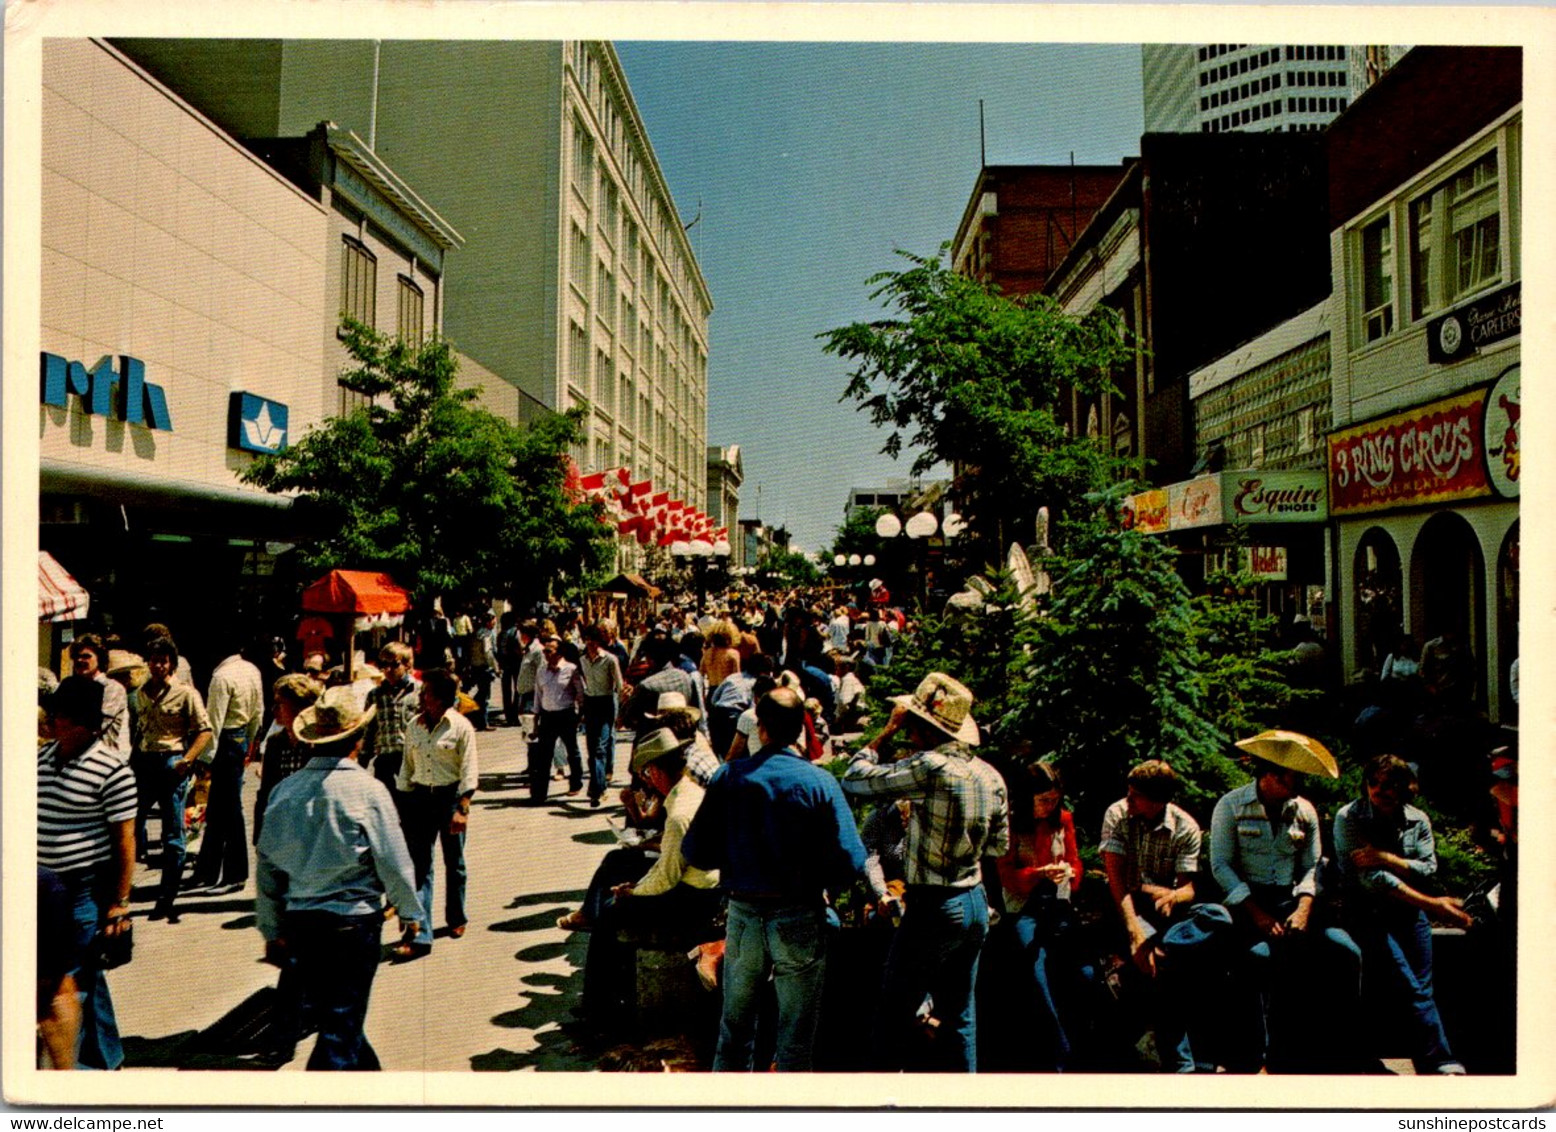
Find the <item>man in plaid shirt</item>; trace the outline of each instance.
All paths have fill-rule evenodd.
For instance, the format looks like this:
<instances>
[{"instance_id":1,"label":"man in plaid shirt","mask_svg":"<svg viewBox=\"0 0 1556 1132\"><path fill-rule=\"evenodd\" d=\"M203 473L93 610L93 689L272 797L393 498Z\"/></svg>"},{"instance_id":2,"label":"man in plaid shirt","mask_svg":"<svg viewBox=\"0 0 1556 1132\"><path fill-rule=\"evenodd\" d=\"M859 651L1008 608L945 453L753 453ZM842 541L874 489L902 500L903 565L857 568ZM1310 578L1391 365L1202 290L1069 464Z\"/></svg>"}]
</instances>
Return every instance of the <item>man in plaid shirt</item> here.
<instances>
[{"instance_id":1,"label":"man in plaid shirt","mask_svg":"<svg viewBox=\"0 0 1556 1132\"><path fill-rule=\"evenodd\" d=\"M975 984L980 953L989 928L989 907L982 883L981 858L1005 854L1009 843L1007 792L1002 776L972 752L980 733L970 714L973 698L968 688L942 673L928 675L912 696L893 697L896 705L883 733L854 757L842 784L851 796L909 800L911 807L907 829L905 911L888 956L875 1037L880 1070L904 1069L919 1007L929 993L942 1026L936 1069L972 1073L976 1068ZM901 730L915 754L888 766L879 765L876 747Z\"/></svg>"},{"instance_id":2,"label":"man in plaid shirt","mask_svg":"<svg viewBox=\"0 0 1556 1132\"><path fill-rule=\"evenodd\" d=\"M1107 873L1110 893L1119 912L1134 964L1155 986L1157 1047L1164 1065L1183 1073L1196 1069L1184 1021L1187 988L1211 976L1218 967L1217 953L1228 942L1232 919L1224 906L1193 903L1202 832L1192 816L1171 802L1178 781L1170 766L1161 760L1149 760L1134 767L1127 777L1127 795L1105 811L1099 847Z\"/></svg>"}]
</instances>

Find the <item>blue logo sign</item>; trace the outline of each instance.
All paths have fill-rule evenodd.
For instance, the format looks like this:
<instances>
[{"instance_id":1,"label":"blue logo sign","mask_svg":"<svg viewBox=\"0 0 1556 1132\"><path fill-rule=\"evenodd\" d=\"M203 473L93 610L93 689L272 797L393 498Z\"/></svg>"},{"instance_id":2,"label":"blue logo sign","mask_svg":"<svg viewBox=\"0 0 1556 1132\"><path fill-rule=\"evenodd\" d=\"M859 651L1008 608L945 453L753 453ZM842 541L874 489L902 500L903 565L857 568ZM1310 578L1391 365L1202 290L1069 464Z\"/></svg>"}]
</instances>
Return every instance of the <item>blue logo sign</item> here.
<instances>
[{"instance_id":1,"label":"blue logo sign","mask_svg":"<svg viewBox=\"0 0 1556 1132\"><path fill-rule=\"evenodd\" d=\"M288 439L289 410L287 405L248 392L236 391L231 394L229 414L229 446L246 451L270 454L277 453L286 447Z\"/></svg>"},{"instance_id":2,"label":"blue logo sign","mask_svg":"<svg viewBox=\"0 0 1556 1132\"><path fill-rule=\"evenodd\" d=\"M79 361L70 361L60 356L45 352L41 356L42 404L64 408L71 394L80 396L86 413L114 417L128 424L136 424L157 430L172 431L165 393L160 386L146 381L144 362L128 355L120 355L117 373L111 356L103 356L90 371Z\"/></svg>"}]
</instances>

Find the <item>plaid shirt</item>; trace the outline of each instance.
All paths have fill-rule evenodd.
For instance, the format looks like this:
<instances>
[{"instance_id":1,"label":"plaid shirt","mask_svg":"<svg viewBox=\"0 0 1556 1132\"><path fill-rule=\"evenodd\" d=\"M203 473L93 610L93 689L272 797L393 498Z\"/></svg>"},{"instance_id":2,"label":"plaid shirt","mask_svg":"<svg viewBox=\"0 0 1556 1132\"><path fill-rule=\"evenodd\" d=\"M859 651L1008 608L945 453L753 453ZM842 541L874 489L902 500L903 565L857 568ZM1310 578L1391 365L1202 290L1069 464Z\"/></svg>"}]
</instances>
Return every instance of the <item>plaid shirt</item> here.
<instances>
[{"instance_id":1,"label":"plaid shirt","mask_svg":"<svg viewBox=\"0 0 1556 1132\"><path fill-rule=\"evenodd\" d=\"M1201 831L1194 819L1175 804L1168 804L1156 823L1128 814L1127 799L1121 799L1109 807L1104 816L1099 850L1103 853L1112 853L1124 857L1126 889L1132 892L1145 883L1170 888L1176 886L1178 876L1197 872L1201 841Z\"/></svg>"},{"instance_id":2,"label":"plaid shirt","mask_svg":"<svg viewBox=\"0 0 1556 1132\"><path fill-rule=\"evenodd\" d=\"M882 767L874 750L866 747L856 754L843 779L844 791L850 795L910 799L913 803L908 825L905 864L907 884L969 888L981 882L980 858L1005 854L1009 845L1007 790L1004 780L990 765L977 758L969 746L955 741Z\"/></svg>"},{"instance_id":3,"label":"plaid shirt","mask_svg":"<svg viewBox=\"0 0 1556 1132\"><path fill-rule=\"evenodd\" d=\"M714 752L707 737L698 731L692 744L686 751L686 769L691 778L701 787L706 788L714 773L723 764Z\"/></svg>"},{"instance_id":4,"label":"plaid shirt","mask_svg":"<svg viewBox=\"0 0 1556 1132\"><path fill-rule=\"evenodd\" d=\"M373 688L368 697L368 703L377 708L369 747L372 761L389 754L402 755L406 728L419 711L420 682L408 675L401 683L391 684L386 680Z\"/></svg>"}]
</instances>

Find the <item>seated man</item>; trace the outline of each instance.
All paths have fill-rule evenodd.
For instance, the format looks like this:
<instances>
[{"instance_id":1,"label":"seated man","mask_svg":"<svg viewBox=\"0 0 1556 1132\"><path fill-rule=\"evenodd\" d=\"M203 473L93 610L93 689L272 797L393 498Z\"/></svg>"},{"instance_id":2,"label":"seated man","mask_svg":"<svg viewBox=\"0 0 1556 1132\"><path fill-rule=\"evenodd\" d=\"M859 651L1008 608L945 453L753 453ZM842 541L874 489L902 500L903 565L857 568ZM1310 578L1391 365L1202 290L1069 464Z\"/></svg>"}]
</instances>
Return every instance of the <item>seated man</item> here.
<instances>
[{"instance_id":1,"label":"seated man","mask_svg":"<svg viewBox=\"0 0 1556 1132\"><path fill-rule=\"evenodd\" d=\"M1182 1073L1197 1071L1186 1027L1187 989L1217 968L1216 954L1232 921L1224 906L1193 903L1202 832L1193 818L1171 802L1178 781L1169 764L1151 759L1134 767L1127 777L1127 797L1112 804L1104 814L1100 844L1111 896L1120 915L1133 964L1151 983L1156 997L1154 1030L1163 1067Z\"/></svg>"},{"instance_id":2,"label":"seated man","mask_svg":"<svg viewBox=\"0 0 1556 1132\"><path fill-rule=\"evenodd\" d=\"M591 932L585 967L581 1012L589 1023L606 1024L622 1015L623 1007L630 1007L631 965L616 934L623 929L672 931L689 943L702 942L719 934L711 926L719 910L718 873L689 866L681 853L681 842L706 792L686 768L686 750L691 741L676 738L667 728L651 733L636 745L631 768L664 798L665 826L657 862L639 881L625 880L611 888L611 899L604 903Z\"/></svg>"},{"instance_id":3,"label":"seated man","mask_svg":"<svg viewBox=\"0 0 1556 1132\"><path fill-rule=\"evenodd\" d=\"M1237 744L1255 754L1250 763L1255 780L1224 795L1215 805L1211 827L1210 866L1234 920L1238 952L1230 1003L1236 1026L1228 1044L1228 1068L1234 1072L1257 1072L1263 1062L1273 1072L1345 1071L1343 1051L1351 1034L1360 993L1361 953L1349 935L1339 927L1319 928L1313 915L1317 899L1321 836L1318 814L1312 803L1299 795L1304 771L1281 762L1295 762L1301 751L1290 742L1261 736ZM1324 771L1338 777L1329 758Z\"/></svg>"}]
</instances>

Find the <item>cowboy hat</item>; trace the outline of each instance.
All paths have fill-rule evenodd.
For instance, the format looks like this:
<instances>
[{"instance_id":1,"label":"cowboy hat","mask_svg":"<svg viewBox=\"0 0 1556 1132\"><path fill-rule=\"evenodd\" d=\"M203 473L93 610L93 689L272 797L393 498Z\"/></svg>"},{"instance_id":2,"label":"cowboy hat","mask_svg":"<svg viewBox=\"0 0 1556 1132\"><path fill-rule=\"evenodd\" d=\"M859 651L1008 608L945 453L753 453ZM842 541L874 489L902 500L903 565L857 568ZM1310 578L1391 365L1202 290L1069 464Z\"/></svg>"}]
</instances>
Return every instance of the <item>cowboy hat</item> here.
<instances>
[{"instance_id":1,"label":"cowboy hat","mask_svg":"<svg viewBox=\"0 0 1556 1132\"><path fill-rule=\"evenodd\" d=\"M335 686L327 689L317 702L297 713L293 732L299 742L309 745L320 745L346 742L359 737L368 724L376 716L376 706L370 706L364 711L359 704L356 694L350 686Z\"/></svg>"},{"instance_id":2,"label":"cowboy hat","mask_svg":"<svg viewBox=\"0 0 1556 1132\"><path fill-rule=\"evenodd\" d=\"M1319 774L1335 779L1341 777L1335 757L1318 741L1301 733L1283 730L1267 730L1257 735L1237 741L1234 746L1272 764L1305 773Z\"/></svg>"},{"instance_id":3,"label":"cowboy hat","mask_svg":"<svg viewBox=\"0 0 1556 1132\"><path fill-rule=\"evenodd\" d=\"M651 719L658 719L664 713L673 709L683 710L690 713L694 721L700 720L702 713L698 708L689 706L684 693L672 691L660 693L654 712L645 712L645 717Z\"/></svg>"},{"instance_id":4,"label":"cowboy hat","mask_svg":"<svg viewBox=\"0 0 1556 1132\"><path fill-rule=\"evenodd\" d=\"M970 745L977 745L980 741L980 732L970 713L974 698L970 690L958 681L942 673L932 672L922 680L913 694L889 697L892 702L900 705L957 740Z\"/></svg>"},{"instance_id":5,"label":"cowboy hat","mask_svg":"<svg viewBox=\"0 0 1556 1132\"><path fill-rule=\"evenodd\" d=\"M132 689L140 687L149 677L149 670L144 659L139 654L121 649L109 650L106 674L114 679L127 672L129 685Z\"/></svg>"},{"instance_id":6,"label":"cowboy hat","mask_svg":"<svg viewBox=\"0 0 1556 1132\"><path fill-rule=\"evenodd\" d=\"M691 745L693 739L679 740L669 728L661 728L647 734L635 744L631 760L630 769L633 774L640 774L647 765L658 759L684 750Z\"/></svg>"}]
</instances>

